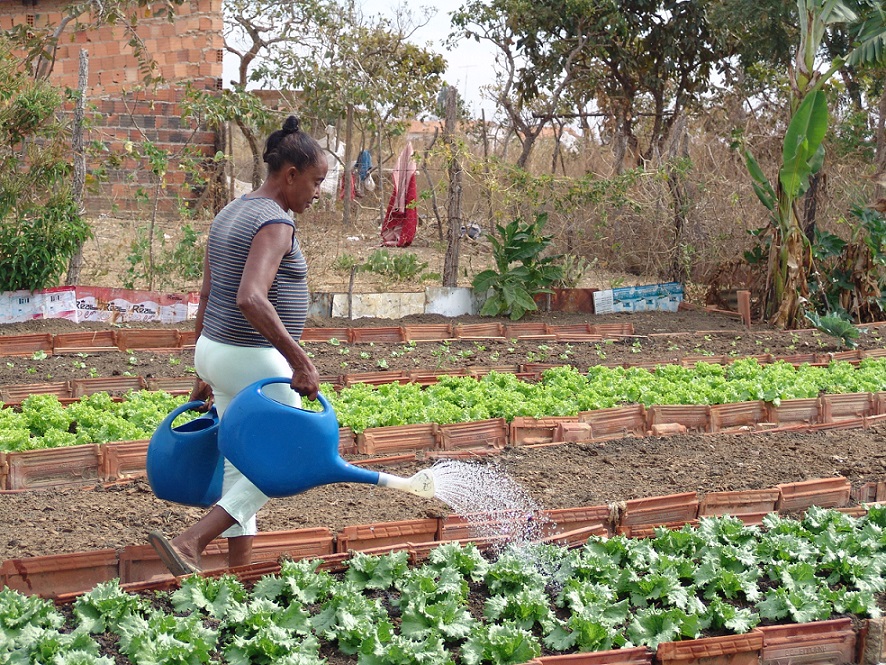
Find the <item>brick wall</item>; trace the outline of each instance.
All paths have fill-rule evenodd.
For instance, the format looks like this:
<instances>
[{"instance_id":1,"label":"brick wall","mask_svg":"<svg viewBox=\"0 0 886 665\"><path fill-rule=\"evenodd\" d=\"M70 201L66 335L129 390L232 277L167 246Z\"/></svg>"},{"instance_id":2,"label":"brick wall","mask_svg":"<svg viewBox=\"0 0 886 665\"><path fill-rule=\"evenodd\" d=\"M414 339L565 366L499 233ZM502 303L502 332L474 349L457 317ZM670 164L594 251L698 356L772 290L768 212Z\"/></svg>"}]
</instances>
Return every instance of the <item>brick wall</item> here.
<instances>
[{"instance_id":1,"label":"brick wall","mask_svg":"<svg viewBox=\"0 0 886 665\"><path fill-rule=\"evenodd\" d=\"M158 89L139 91L143 76L128 44L131 37L122 26L106 26L92 30L78 30L70 23L60 39L57 60L50 80L55 84L77 88L80 49L85 49L89 57L87 102L97 111L90 115L92 127L86 140L103 142L114 154L125 154L124 147L128 140L137 146L146 138L173 155L179 154L187 143L209 157L216 152L218 141L215 133L193 125L192 121L181 119L181 90L176 84L189 83L200 90L216 90L222 77L223 24L221 0L186 0L176 11L174 22L167 21L162 3L143 9L136 30L148 53L157 64L156 72L167 82ZM91 213L120 213L145 214L153 208L139 199L139 189L153 196L155 179L145 165L128 158L118 167L108 168L109 160L88 164L88 169L105 166L108 181L99 186L99 193L87 193L86 206ZM24 24L37 28L59 25L66 0L33 0L33 4L0 1L0 31ZM160 211L168 215L175 215L177 196L192 200L194 195L186 185L184 174L173 161L166 179L168 186L161 192Z\"/></svg>"}]
</instances>

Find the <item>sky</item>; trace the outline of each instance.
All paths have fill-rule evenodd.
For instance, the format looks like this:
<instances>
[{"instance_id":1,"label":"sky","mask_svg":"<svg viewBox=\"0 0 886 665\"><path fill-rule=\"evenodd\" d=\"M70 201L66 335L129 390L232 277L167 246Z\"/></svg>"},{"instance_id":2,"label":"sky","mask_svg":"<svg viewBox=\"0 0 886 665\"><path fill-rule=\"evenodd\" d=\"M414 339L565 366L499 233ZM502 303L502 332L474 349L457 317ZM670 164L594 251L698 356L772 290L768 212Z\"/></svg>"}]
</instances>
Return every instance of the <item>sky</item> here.
<instances>
[{"instance_id":1,"label":"sky","mask_svg":"<svg viewBox=\"0 0 886 665\"><path fill-rule=\"evenodd\" d=\"M448 68L444 75L444 80L457 88L464 101L471 116L480 118L481 110L485 110L487 119L493 118L495 104L482 98L480 87L494 83L493 65L494 53L491 44L462 39L455 48L450 49L445 43L452 29L449 14L461 6L463 0L414 0L408 6L416 18L422 15L420 8L428 7L434 12L428 23L417 30L410 40L421 46L429 46L433 51L442 55L448 63ZM378 15L389 18L394 16L395 8L406 0L357 0L366 18ZM239 59L228 52L224 60L224 78L226 82L235 77Z\"/></svg>"},{"instance_id":2,"label":"sky","mask_svg":"<svg viewBox=\"0 0 886 665\"><path fill-rule=\"evenodd\" d=\"M456 86L472 115L479 117L481 109L485 109L487 118L491 118L495 106L490 101L482 99L479 87L494 83L493 67L494 55L491 45L473 40L461 39L456 48L449 50L444 43L451 31L449 14L462 6L462 0L414 0L409 6L416 16L420 15L419 8L426 7L433 9L435 13L428 24L417 31L412 41L420 45L430 42L434 51L444 56L449 66L443 78L450 84ZM397 0L362 0L361 5L366 15L379 15L391 17L397 4Z\"/></svg>"}]
</instances>

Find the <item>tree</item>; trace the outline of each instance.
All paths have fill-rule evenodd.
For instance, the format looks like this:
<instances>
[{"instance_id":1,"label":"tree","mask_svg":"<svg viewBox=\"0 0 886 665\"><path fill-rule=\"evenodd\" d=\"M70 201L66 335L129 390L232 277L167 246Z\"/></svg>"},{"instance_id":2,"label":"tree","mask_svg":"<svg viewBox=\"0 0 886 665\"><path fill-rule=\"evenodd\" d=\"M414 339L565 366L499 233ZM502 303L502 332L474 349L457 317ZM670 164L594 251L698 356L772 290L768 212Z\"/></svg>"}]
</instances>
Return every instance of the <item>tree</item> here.
<instances>
[{"instance_id":1,"label":"tree","mask_svg":"<svg viewBox=\"0 0 886 665\"><path fill-rule=\"evenodd\" d=\"M824 159L824 139L828 126L828 103L824 87L831 77L845 66L884 61L886 54L886 16L878 6L867 4L875 10L860 16L843 0L798 0L799 42L794 61L788 69L790 88L790 122L783 138L782 160L774 188L747 147L742 149L758 198L770 212L770 223L761 236L768 249L767 283L763 299L764 312L772 324L782 328L793 327L798 323L802 308L809 295L808 283L815 269L809 240L804 232L797 206L798 199L808 190L812 176L820 170ZM820 71L818 61L827 32L840 24L856 36L846 54L834 56Z\"/></svg>"},{"instance_id":2,"label":"tree","mask_svg":"<svg viewBox=\"0 0 886 665\"><path fill-rule=\"evenodd\" d=\"M253 188L258 188L263 180L261 135L272 130L275 118L248 88L251 83L260 82L274 86L278 85L279 73L268 66L278 51L309 52L320 46L314 35L318 27L327 23L335 13L334 4L325 0L300 0L296 2L282 2L278 0L226 0L224 5L225 23L224 33L226 50L238 58L237 75L231 82L232 88L224 91L220 103L219 116L235 122L249 145L253 163L251 181ZM296 100L291 95L288 100L292 106L296 106Z\"/></svg>"},{"instance_id":3,"label":"tree","mask_svg":"<svg viewBox=\"0 0 886 665\"><path fill-rule=\"evenodd\" d=\"M452 15L452 24L464 37L491 42L497 49L497 84L494 89L495 100L502 109L521 144L521 152L516 162L519 167L525 167L535 143L543 130L558 114L569 111L563 106L571 82L575 79L588 41L582 26L584 21L580 14L570 18L578 21L575 33L564 38L556 27L565 8L559 3L528 3L522 0L494 0L488 3L480 0L471 0Z\"/></svg>"},{"instance_id":4,"label":"tree","mask_svg":"<svg viewBox=\"0 0 886 665\"><path fill-rule=\"evenodd\" d=\"M34 290L57 285L67 267L68 261L90 235L89 225L81 217L79 207L72 194L69 135L60 115L65 98L63 93L44 80L35 80L20 64L7 40L0 38L0 291L25 289Z\"/></svg>"},{"instance_id":5,"label":"tree","mask_svg":"<svg viewBox=\"0 0 886 665\"><path fill-rule=\"evenodd\" d=\"M313 26L317 46L309 54L295 49L279 49L263 68L264 76L278 79L285 88L298 91L298 104L303 113L325 124L336 125L342 120L347 121L346 136L353 136L355 124L361 126L366 134L378 137L378 164L381 160L382 134L393 135L402 132L402 121L433 108L434 99L442 86L441 76L445 69L445 60L439 55L410 41L421 20L400 9L392 19L363 16L353 0L335 4L335 11L324 21ZM350 187L350 173L353 165L351 140L348 140L344 162L345 186Z\"/></svg>"}]
</instances>

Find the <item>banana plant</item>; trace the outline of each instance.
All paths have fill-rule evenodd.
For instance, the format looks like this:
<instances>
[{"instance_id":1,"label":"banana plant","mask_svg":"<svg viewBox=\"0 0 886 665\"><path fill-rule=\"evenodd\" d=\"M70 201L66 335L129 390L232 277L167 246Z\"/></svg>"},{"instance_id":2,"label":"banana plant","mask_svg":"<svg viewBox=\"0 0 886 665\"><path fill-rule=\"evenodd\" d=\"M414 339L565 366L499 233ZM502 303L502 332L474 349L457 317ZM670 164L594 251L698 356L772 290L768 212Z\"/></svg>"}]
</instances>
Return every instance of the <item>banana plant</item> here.
<instances>
[{"instance_id":1,"label":"banana plant","mask_svg":"<svg viewBox=\"0 0 886 665\"><path fill-rule=\"evenodd\" d=\"M868 10L862 18L844 0L797 0L800 29L800 39L795 60L789 69L791 119L783 139L782 160L774 186L747 147L741 148L754 190L762 204L770 211L770 223L763 236L769 247L766 290L763 296L764 313L773 325L783 328L795 327L799 323L803 304L808 298L808 280L815 270L810 243L803 229L798 211L798 201L808 190L812 176L820 170L824 161L824 140L829 122L826 93L823 88L832 75L845 66L886 61L886 15L882 2L861 2ZM834 58L823 71L818 68L816 59L827 31L838 24L845 25L855 37L852 48L845 56Z\"/></svg>"}]
</instances>

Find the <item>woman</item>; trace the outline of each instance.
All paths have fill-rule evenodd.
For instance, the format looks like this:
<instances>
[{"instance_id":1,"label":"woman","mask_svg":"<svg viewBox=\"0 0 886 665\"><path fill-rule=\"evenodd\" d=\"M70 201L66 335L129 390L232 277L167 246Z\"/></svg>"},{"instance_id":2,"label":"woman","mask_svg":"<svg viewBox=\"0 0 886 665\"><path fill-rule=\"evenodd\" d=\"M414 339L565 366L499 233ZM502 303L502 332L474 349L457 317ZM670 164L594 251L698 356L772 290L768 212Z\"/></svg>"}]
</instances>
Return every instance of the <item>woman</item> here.
<instances>
[{"instance_id":1,"label":"woman","mask_svg":"<svg viewBox=\"0 0 886 665\"><path fill-rule=\"evenodd\" d=\"M263 391L277 401L299 407L301 396L316 400L320 375L298 342L306 319L308 306L307 267L295 235L295 225L288 213L302 214L320 195L320 186L327 173L327 161L319 143L300 129L299 120L291 115L267 140L263 158L268 168L268 177L260 188L231 202L215 218L209 231L196 324L195 368L199 377L190 398L196 400L212 399L220 418L233 397L245 387L265 377L292 376L290 385L272 383ZM157 531L149 533L149 541L172 574L182 575L200 571L200 555L210 542L220 536L228 538L228 566L249 565L256 528L255 514L269 499L226 460L221 500L195 524L170 541Z\"/></svg>"}]
</instances>

